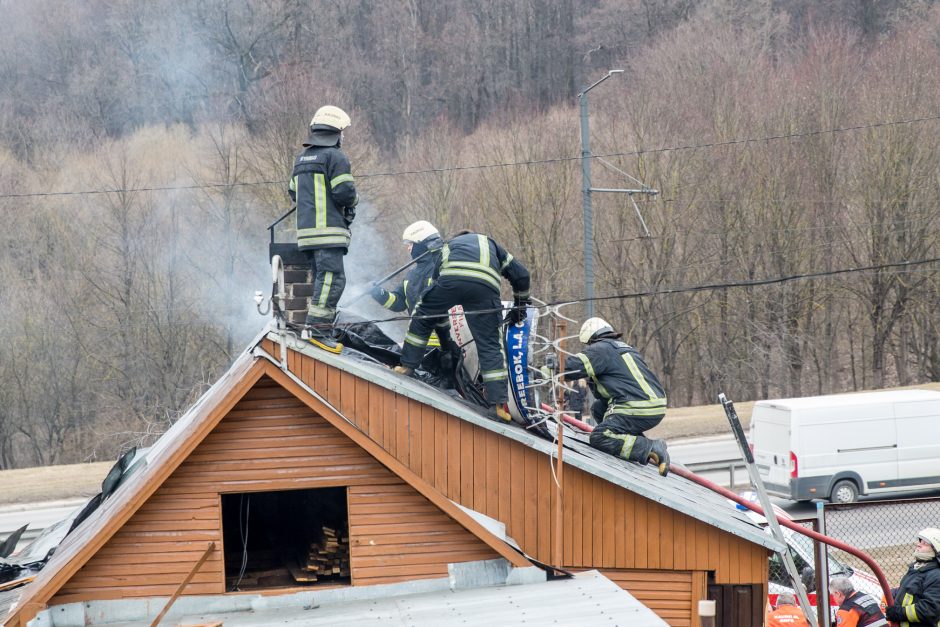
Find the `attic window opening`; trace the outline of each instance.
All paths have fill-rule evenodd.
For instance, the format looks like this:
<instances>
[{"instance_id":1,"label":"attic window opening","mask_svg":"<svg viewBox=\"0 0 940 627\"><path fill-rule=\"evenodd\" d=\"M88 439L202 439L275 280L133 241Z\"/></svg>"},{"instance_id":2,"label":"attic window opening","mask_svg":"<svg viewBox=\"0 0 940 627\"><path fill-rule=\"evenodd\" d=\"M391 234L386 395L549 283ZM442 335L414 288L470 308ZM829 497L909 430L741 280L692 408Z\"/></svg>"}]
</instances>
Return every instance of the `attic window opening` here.
<instances>
[{"instance_id":1,"label":"attic window opening","mask_svg":"<svg viewBox=\"0 0 940 627\"><path fill-rule=\"evenodd\" d=\"M325 585L350 585L347 496L345 487L298 490L221 494L226 591Z\"/></svg>"}]
</instances>

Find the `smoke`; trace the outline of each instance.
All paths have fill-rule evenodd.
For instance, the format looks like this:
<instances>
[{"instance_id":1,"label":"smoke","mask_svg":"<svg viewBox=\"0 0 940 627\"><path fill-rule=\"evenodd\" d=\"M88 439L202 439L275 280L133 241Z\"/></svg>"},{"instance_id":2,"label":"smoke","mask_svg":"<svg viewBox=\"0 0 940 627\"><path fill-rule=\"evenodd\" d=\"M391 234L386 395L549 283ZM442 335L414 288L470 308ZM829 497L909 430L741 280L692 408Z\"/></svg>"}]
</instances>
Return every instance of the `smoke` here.
<instances>
[{"instance_id":1,"label":"smoke","mask_svg":"<svg viewBox=\"0 0 940 627\"><path fill-rule=\"evenodd\" d=\"M410 260L405 248L391 249L386 238L379 230L379 216L376 206L364 199L357 207L357 217L352 227L352 239L348 254L345 260L345 268L347 283L339 308L345 313L371 320L390 318L397 315L382 307L368 295L373 282L383 277ZM404 321L379 324L383 331L398 342L402 342L407 325ZM405 271L384 284L387 290L398 286L404 278Z\"/></svg>"}]
</instances>

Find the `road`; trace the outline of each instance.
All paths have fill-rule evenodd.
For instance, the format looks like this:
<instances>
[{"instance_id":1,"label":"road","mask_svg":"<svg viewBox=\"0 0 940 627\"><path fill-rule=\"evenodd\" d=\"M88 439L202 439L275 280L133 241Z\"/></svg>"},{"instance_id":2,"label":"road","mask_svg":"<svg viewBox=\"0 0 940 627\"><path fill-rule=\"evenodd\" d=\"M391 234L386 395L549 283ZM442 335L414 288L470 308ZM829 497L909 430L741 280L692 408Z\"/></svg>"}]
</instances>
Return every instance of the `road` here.
<instances>
[{"instance_id":1,"label":"road","mask_svg":"<svg viewBox=\"0 0 940 627\"><path fill-rule=\"evenodd\" d=\"M25 524L30 524L20 542L20 547L33 538L45 528L65 518L79 507L83 506L87 499L77 499L27 504L6 505L0 506L0 540L5 539L9 534Z\"/></svg>"}]
</instances>

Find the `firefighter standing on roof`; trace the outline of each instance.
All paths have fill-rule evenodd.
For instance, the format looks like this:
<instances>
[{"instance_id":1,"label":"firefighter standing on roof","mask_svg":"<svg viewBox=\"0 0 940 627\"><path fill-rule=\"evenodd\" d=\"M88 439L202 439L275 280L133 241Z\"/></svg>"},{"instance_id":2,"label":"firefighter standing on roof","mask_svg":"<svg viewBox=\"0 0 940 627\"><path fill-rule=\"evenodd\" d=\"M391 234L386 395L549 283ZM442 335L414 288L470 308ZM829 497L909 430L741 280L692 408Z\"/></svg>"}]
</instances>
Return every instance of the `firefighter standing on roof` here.
<instances>
[{"instance_id":1,"label":"firefighter standing on roof","mask_svg":"<svg viewBox=\"0 0 940 627\"><path fill-rule=\"evenodd\" d=\"M350 125L350 117L341 109L334 106L324 106L317 110L311 121L309 135L295 161L289 186L289 195L296 206L297 226L297 242L299 250L306 253L314 274L314 291L309 301L306 322L313 342L334 350L338 346L332 336L332 327L336 313L336 308L346 283L343 260L350 243L350 226L354 218L358 197L348 158L340 148L344 129Z\"/></svg>"},{"instance_id":2,"label":"firefighter standing on roof","mask_svg":"<svg viewBox=\"0 0 940 627\"><path fill-rule=\"evenodd\" d=\"M422 360L431 333L436 332L439 337L448 336L450 327L447 312L453 306L462 305L466 313L466 320L476 344L490 417L508 423L511 419L506 403L508 396L507 384L508 376L500 334L500 295L501 277L508 279L513 289L515 303L507 318L514 324L525 319L529 299L530 275L526 268L493 240L485 235L464 231L445 244L442 250L437 280L424 294L414 311L404 343L400 366L395 368L397 372L410 375Z\"/></svg>"},{"instance_id":3,"label":"firefighter standing on roof","mask_svg":"<svg viewBox=\"0 0 940 627\"><path fill-rule=\"evenodd\" d=\"M940 622L940 563L938 563L938 548L940 548L940 528L926 528L919 532L914 552L915 561L901 580L900 586L894 596L894 605L887 607L885 613L888 620L912 627L936 625Z\"/></svg>"},{"instance_id":4,"label":"firefighter standing on roof","mask_svg":"<svg viewBox=\"0 0 940 627\"><path fill-rule=\"evenodd\" d=\"M667 401L662 385L635 348L619 340L621 336L602 318L590 318L582 325L579 335L581 342L587 345L583 352L567 357L565 363L565 377L569 379L589 378L589 385L597 400L592 404L591 413L597 424L590 436L590 444L598 449L627 460L645 464L652 462L657 465L661 475L667 475L669 460L665 441L646 438L643 433L659 424L664 417Z\"/></svg>"}]
</instances>

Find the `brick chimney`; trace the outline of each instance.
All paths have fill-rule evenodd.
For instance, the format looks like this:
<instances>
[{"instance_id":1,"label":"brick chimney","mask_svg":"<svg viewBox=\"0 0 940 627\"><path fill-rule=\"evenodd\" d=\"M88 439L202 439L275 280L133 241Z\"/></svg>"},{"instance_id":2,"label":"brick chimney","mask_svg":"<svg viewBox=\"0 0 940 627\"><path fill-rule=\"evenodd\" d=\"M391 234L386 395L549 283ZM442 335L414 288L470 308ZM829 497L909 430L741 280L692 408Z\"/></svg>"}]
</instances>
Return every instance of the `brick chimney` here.
<instances>
[{"instance_id":1,"label":"brick chimney","mask_svg":"<svg viewBox=\"0 0 940 627\"><path fill-rule=\"evenodd\" d=\"M304 324L307 312L308 297L313 295L313 274L309 263L304 255L299 252L295 243L270 243L269 248L269 259L278 254L284 263L285 299L285 316L288 323L300 325Z\"/></svg>"}]
</instances>

